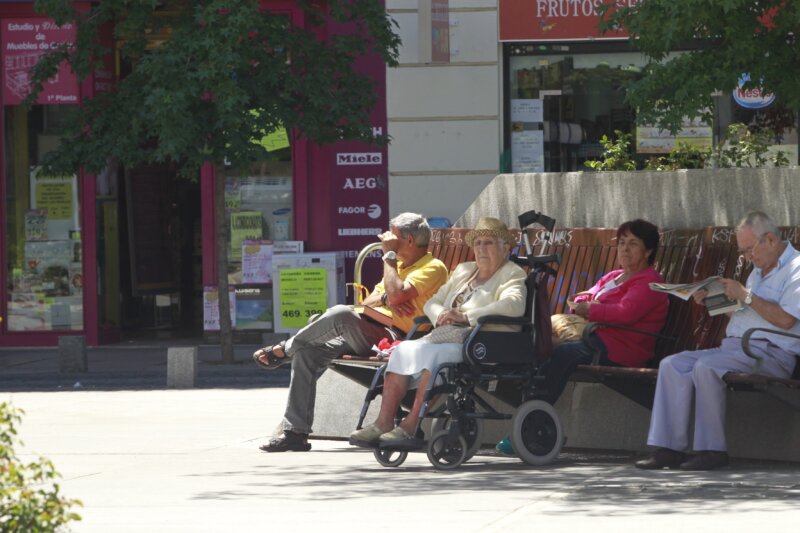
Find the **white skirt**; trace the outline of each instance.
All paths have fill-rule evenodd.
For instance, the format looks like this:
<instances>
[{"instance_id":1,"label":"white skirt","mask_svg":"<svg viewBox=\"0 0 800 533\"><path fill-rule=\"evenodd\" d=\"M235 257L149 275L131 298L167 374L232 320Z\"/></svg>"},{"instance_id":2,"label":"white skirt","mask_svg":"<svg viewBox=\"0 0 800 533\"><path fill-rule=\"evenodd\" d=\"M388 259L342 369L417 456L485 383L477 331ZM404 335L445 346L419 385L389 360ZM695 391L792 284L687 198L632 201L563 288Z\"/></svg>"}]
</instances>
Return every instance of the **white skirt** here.
<instances>
[{"instance_id":1,"label":"white skirt","mask_svg":"<svg viewBox=\"0 0 800 533\"><path fill-rule=\"evenodd\" d=\"M423 371L427 369L430 373L436 367L444 363L457 363L463 361L462 351L463 343L454 343L432 344L420 340L404 340L394 349L388 363L386 371L402 375L412 376L409 388L416 388Z\"/></svg>"}]
</instances>

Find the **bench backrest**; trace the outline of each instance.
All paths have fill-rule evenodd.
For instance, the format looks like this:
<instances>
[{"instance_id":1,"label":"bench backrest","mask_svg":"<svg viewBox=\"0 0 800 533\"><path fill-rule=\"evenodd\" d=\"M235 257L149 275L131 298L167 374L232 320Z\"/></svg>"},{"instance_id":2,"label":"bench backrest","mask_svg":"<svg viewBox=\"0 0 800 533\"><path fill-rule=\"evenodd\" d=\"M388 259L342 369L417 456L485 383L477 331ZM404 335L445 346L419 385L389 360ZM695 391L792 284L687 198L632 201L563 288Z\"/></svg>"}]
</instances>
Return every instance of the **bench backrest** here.
<instances>
[{"instance_id":1,"label":"bench backrest","mask_svg":"<svg viewBox=\"0 0 800 533\"><path fill-rule=\"evenodd\" d=\"M432 229L431 238L428 249L432 255L442 261L450 271L454 270L457 265L463 262L474 260L474 254L471 249L466 243L464 239L465 235L471 230L467 228L450 228L446 229Z\"/></svg>"},{"instance_id":2,"label":"bench backrest","mask_svg":"<svg viewBox=\"0 0 800 533\"><path fill-rule=\"evenodd\" d=\"M709 227L698 230L667 230L661 233L661 245L657 253L655 265L667 283L682 283L698 281L714 275L719 275L745 281L750 272L750 266L739 256L733 227ZM561 257L558 272L548 286L551 313L567 312L566 300L569 295L590 288L601 276L617 267L616 229L568 228L555 230L544 250L545 254L558 253ZM657 342L654 363L669 354L688 349L701 349L717 345L725 335L727 316L709 317L702 308L671 296L669 316L663 334L676 340ZM452 270L458 263L473 259L472 251L463 240L469 228L434 229L429 250ZM800 248L800 232L798 227L781 227L781 236ZM539 252L544 234L543 230L528 230L528 237L533 249Z\"/></svg>"}]
</instances>

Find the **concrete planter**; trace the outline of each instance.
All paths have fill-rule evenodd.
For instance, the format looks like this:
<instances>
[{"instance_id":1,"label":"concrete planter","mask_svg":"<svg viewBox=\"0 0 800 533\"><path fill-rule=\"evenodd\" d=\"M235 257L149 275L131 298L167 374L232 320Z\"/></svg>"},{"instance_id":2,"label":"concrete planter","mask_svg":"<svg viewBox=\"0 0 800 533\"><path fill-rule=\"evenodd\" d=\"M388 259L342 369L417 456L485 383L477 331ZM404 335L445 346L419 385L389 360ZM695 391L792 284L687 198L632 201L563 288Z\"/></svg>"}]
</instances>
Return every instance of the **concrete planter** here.
<instances>
[{"instance_id":1,"label":"concrete planter","mask_svg":"<svg viewBox=\"0 0 800 533\"><path fill-rule=\"evenodd\" d=\"M456 222L455 226L472 227L481 216L494 216L516 227L516 214L535 209L557 219L557 227L616 227L625 220L645 218L664 228L680 229L735 225L745 212L759 208L771 215L779 225L800 225L800 188L800 166L783 168L686 170L670 172L641 171L629 172L586 172L519 174L503 174L496 176Z\"/></svg>"}]
</instances>

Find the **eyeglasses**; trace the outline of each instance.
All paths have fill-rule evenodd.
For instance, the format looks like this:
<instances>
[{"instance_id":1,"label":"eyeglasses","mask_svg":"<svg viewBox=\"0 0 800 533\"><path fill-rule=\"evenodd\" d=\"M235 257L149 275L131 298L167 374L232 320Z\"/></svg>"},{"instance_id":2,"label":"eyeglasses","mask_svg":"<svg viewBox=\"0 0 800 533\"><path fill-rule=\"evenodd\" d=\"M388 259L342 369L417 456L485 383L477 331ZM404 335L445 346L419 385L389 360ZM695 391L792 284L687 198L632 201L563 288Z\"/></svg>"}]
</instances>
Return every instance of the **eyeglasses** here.
<instances>
[{"instance_id":1,"label":"eyeglasses","mask_svg":"<svg viewBox=\"0 0 800 533\"><path fill-rule=\"evenodd\" d=\"M754 245L747 248L741 249L738 250L739 254L745 256L752 256L757 246L763 242L765 235L761 235L763 236L759 237Z\"/></svg>"}]
</instances>

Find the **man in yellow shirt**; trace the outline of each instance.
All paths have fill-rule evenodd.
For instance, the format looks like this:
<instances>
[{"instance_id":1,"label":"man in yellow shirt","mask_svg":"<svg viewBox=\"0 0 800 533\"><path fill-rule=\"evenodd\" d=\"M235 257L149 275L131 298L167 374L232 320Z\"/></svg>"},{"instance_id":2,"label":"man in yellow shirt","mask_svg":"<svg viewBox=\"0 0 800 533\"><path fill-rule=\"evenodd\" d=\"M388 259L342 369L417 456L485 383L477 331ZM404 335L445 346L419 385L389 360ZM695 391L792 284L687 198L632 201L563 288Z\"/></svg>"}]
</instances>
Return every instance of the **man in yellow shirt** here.
<instances>
[{"instance_id":1,"label":"man in yellow shirt","mask_svg":"<svg viewBox=\"0 0 800 533\"><path fill-rule=\"evenodd\" d=\"M252 356L261 367L272 369L291 362L292 368L289 395L283 420L283 434L259 447L268 452L307 451L312 447L306 440L312 429L317 381L332 360L344 354L369 355L373 345L389 334L384 326L354 311L351 306L337 304L285 342L258 350ZM393 317L393 328L406 332L412 327L414 317L423 315L422 307L448 279L447 267L427 251L431 230L423 215L404 213L390 220L390 230L378 236L383 253L384 273L381 281L363 303Z\"/></svg>"}]
</instances>

